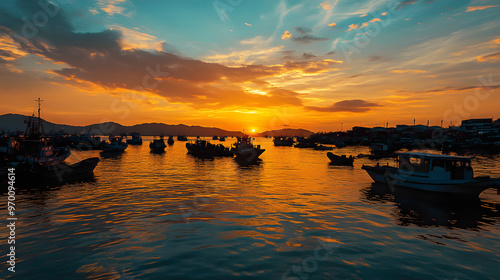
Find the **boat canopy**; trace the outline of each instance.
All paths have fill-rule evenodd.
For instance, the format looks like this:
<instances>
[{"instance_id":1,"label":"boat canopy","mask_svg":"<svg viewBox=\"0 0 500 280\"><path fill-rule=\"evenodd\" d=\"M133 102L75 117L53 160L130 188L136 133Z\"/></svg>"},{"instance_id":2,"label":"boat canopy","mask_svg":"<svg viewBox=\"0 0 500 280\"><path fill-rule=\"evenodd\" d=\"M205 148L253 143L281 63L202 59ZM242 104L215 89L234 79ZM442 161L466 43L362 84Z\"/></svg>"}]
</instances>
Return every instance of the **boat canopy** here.
<instances>
[{"instance_id":1,"label":"boat canopy","mask_svg":"<svg viewBox=\"0 0 500 280\"><path fill-rule=\"evenodd\" d=\"M440 177L445 176L447 179L456 180L471 178L473 174L470 160L473 158L469 157L453 156L431 154L427 153L400 153L398 155L399 169L403 171L410 172L430 173L441 174Z\"/></svg>"}]
</instances>

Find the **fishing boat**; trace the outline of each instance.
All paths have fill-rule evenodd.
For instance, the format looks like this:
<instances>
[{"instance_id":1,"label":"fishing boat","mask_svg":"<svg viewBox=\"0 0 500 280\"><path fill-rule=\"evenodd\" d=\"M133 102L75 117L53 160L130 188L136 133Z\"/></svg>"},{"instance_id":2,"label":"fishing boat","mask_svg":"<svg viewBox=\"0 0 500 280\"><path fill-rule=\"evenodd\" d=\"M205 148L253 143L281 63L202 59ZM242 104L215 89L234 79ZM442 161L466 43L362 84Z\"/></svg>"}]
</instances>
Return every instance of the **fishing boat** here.
<instances>
[{"instance_id":1,"label":"fishing boat","mask_svg":"<svg viewBox=\"0 0 500 280\"><path fill-rule=\"evenodd\" d=\"M9 153L10 158L15 157L16 162L26 162L39 164L44 166L48 166L60 164L71 155L70 149L66 147L54 147L52 140L45 133L40 115L41 109L41 101L39 97L36 101L38 102L38 115L36 118L34 114L27 120L27 127L24 136L10 139L10 148L5 151Z\"/></svg>"},{"instance_id":2,"label":"fishing boat","mask_svg":"<svg viewBox=\"0 0 500 280\"><path fill-rule=\"evenodd\" d=\"M387 183L397 186L426 191L437 193L444 193L472 197L476 197L487 188L496 188L500 193L500 178L491 178L487 176L474 177L473 170L471 166L471 157L465 157L441 155L426 153L400 153L398 156L398 167L393 173L389 172L384 176Z\"/></svg>"},{"instance_id":3,"label":"fishing boat","mask_svg":"<svg viewBox=\"0 0 500 280\"><path fill-rule=\"evenodd\" d=\"M237 137L237 142L232 145L231 152L235 155L237 159L242 160L246 160L244 161L251 162L256 161L259 157L265 150L260 147L260 145L253 145L252 138L245 134L241 137Z\"/></svg>"},{"instance_id":4,"label":"fishing boat","mask_svg":"<svg viewBox=\"0 0 500 280\"><path fill-rule=\"evenodd\" d=\"M370 151L371 155L368 157L371 159L378 159L391 157L395 156L396 148L390 145L382 143L373 143L370 147Z\"/></svg>"},{"instance_id":5,"label":"fishing boat","mask_svg":"<svg viewBox=\"0 0 500 280\"><path fill-rule=\"evenodd\" d=\"M126 142L127 144L132 145L142 145L143 143L142 137L137 132L133 132L130 134L131 138L132 139L127 139Z\"/></svg>"},{"instance_id":6,"label":"fishing boat","mask_svg":"<svg viewBox=\"0 0 500 280\"><path fill-rule=\"evenodd\" d=\"M174 141L173 136L169 136L168 140L167 141L168 146L169 145L173 145L174 143Z\"/></svg>"},{"instance_id":7,"label":"fishing boat","mask_svg":"<svg viewBox=\"0 0 500 280\"><path fill-rule=\"evenodd\" d=\"M128 144L123 142L123 137L121 136L109 136L109 142L103 141L100 145L103 150L103 152L123 152L128 146Z\"/></svg>"},{"instance_id":8,"label":"fishing boat","mask_svg":"<svg viewBox=\"0 0 500 280\"><path fill-rule=\"evenodd\" d=\"M163 135L162 135L157 139L153 139L153 140L149 145L151 152L156 153L160 153L164 152L165 148L166 148L166 144L165 144Z\"/></svg>"},{"instance_id":9,"label":"fishing boat","mask_svg":"<svg viewBox=\"0 0 500 280\"><path fill-rule=\"evenodd\" d=\"M330 160L332 165L349 166L353 166L354 159L352 156L346 157L348 156L344 155L339 156L334 154L328 151L327 156Z\"/></svg>"},{"instance_id":10,"label":"fishing boat","mask_svg":"<svg viewBox=\"0 0 500 280\"><path fill-rule=\"evenodd\" d=\"M279 136L273 139L274 146L286 146L290 147L294 145L295 141L293 137L289 137Z\"/></svg>"},{"instance_id":11,"label":"fishing boat","mask_svg":"<svg viewBox=\"0 0 500 280\"><path fill-rule=\"evenodd\" d=\"M233 156L233 152L228 148L220 144L216 145L212 144L208 141L204 140L195 140L194 142L186 143L186 148L188 149L188 153L192 155L197 157L208 158L218 157Z\"/></svg>"},{"instance_id":12,"label":"fishing boat","mask_svg":"<svg viewBox=\"0 0 500 280\"><path fill-rule=\"evenodd\" d=\"M326 146L322 145L319 145L315 147L314 146L313 150L318 150L322 151L333 150L333 147Z\"/></svg>"}]
</instances>

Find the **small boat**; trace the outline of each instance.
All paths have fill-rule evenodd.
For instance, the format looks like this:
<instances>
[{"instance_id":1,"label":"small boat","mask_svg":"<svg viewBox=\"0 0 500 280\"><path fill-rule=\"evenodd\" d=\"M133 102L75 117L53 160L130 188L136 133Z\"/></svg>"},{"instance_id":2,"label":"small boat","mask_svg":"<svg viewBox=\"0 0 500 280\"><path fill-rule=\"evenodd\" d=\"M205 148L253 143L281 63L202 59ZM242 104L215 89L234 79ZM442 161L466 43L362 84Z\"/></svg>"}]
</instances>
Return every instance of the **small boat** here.
<instances>
[{"instance_id":1,"label":"small boat","mask_svg":"<svg viewBox=\"0 0 500 280\"><path fill-rule=\"evenodd\" d=\"M126 140L126 143L132 145L142 145L143 143L142 137L139 134L139 133L134 132L129 135L133 138Z\"/></svg>"},{"instance_id":2,"label":"small boat","mask_svg":"<svg viewBox=\"0 0 500 280\"><path fill-rule=\"evenodd\" d=\"M183 135L179 135L178 137L177 135L177 141L188 141L188 138L187 137Z\"/></svg>"},{"instance_id":3,"label":"small boat","mask_svg":"<svg viewBox=\"0 0 500 280\"><path fill-rule=\"evenodd\" d=\"M247 162L252 162L256 161L259 157L266 149L261 149L260 145L253 145L251 139L252 138L245 134L241 137L237 137L237 142L232 145L231 152L235 155L237 159L246 161Z\"/></svg>"},{"instance_id":4,"label":"small boat","mask_svg":"<svg viewBox=\"0 0 500 280\"><path fill-rule=\"evenodd\" d=\"M212 140L218 140L218 136L214 136L213 135Z\"/></svg>"},{"instance_id":5,"label":"small boat","mask_svg":"<svg viewBox=\"0 0 500 280\"><path fill-rule=\"evenodd\" d=\"M500 193L500 178L491 178L488 176L474 177L470 157L449 156L426 153L402 153L397 155L399 166L391 175L391 171L387 172L384 176L387 183L392 185L431 192L457 195L471 197L476 197L487 188L496 188ZM377 181L380 181L381 177L377 177ZM368 172L370 169L364 168Z\"/></svg>"},{"instance_id":6,"label":"small boat","mask_svg":"<svg viewBox=\"0 0 500 280\"><path fill-rule=\"evenodd\" d=\"M293 137L289 137L279 136L280 137L275 137L273 140L274 146L286 146L290 147L294 145L295 141Z\"/></svg>"},{"instance_id":7,"label":"small boat","mask_svg":"<svg viewBox=\"0 0 500 280\"><path fill-rule=\"evenodd\" d=\"M294 147L299 148L314 148L318 145L311 140L312 139L307 139L302 137L300 138L298 138L298 143L294 145Z\"/></svg>"},{"instance_id":8,"label":"small boat","mask_svg":"<svg viewBox=\"0 0 500 280\"><path fill-rule=\"evenodd\" d=\"M87 134L80 134L82 135L77 135L75 136L75 140L71 143L71 147L77 150L93 150L100 149L100 144L101 140L99 136L95 136L95 135L90 136Z\"/></svg>"},{"instance_id":9,"label":"small boat","mask_svg":"<svg viewBox=\"0 0 500 280\"><path fill-rule=\"evenodd\" d=\"M233 156L233 152L228 148L220 144L216 145L212 144L208 141L204 140L195 140L194 142L186 143L186 148L188 149L188 153L192 155L197 157L208 158L218 157Z\"/></svg>"},{"instance_id":10,"label":"small boat","mask_svg":"<svg viewBox=\"0 0 500 280\"><path fill-rule=\"evenodd\" d=\"M160 153L164 152L165 148L166 148L166 144L165 144L163 135L160 135L158 139L154 139L149 145L151 152L156 153Z\"/></svg>"},{"instance_id":11,"label":"small boat","mask_svg":"<svg viewBox=\"0 0 500 280\"><path fill-rule=\"evenodd\" d=\"M226 136L225 138L225 136L220 136L219 139L219 141L225 141Z\"/></svg>"},{"instance_id":12,"label":"small boat","mask_svg":"<svg viewBox=\"0 0 500 280\"><path fill-rule=\"evenodd\" d=\"M312 149L317 150L324 151L329 150L333 150L333 147L330 147L322 145L319 145L317 146Z\"/></svg>"},{"instance_id":13,"label":"small boat","mask_svg":"<svg viewBox=\"0 0 500 280\"><path fill-rule=\"evenodd\" d=\"M103 141L102 141L100 145L104 153L105 152L123 152L128 146L128 144L123 142L123 137L121 136L117 137L111 136L109 136L109 142Z\"/></svg>"},{"instance_id":14,"label":"small boat","mask_svg":"<svg viewBox=\"0 0 500 280\"><path fill-rule=\"evenodd\" d=\"M167 141L168 146L169 145L173 145L174 143L174 141L173 136L169 136L168 140Z\"/></svg>"},{"instance_id":15,"label":"small boat","mask_svg":"<svg viewBox=\"0 0 500 280\"><path fill-rule=\"evenodd\" d=\"M373 143L370 147L370 152L372 154L368 157L371 159L379 159L383 158L394 157L396 150L396 148L391 146L391 145L380 143Z\"/></svg>"},{"instance_id":16,"label":"small boat","mask_svg":"<svg viewBox=\"0 0 500 280\"><path fill-rule=\"evenodd\" d=\"M330 160L332 165L349 166L353 166L354 159L352 156L346 157L348 156L344 155L339 156L334 154L328 151L327 156Z\"/></svg>"}]
</instances>

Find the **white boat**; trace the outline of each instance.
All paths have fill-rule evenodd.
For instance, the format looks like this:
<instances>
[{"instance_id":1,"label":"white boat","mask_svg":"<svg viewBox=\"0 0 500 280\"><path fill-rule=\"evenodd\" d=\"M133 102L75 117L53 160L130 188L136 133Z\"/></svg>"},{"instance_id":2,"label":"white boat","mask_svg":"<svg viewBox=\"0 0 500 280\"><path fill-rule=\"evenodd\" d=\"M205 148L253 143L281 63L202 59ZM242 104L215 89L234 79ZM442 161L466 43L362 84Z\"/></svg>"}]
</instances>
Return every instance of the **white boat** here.
<instances>
[{"instance_id":1,"label":"white boat","mask_svg":"<svg viewBox=\"0 0 500 280\"><path fill-rule=\"evenodd\" d=\"M402 153L398 155L399 167L395 170L386 167L383 175L386 182L397 186L411 188L426 191L471 196L477 196L486 189L491 188L496 188L500 190L500 178L493 179L487 176L474 177L470 157L464 157L441 155L425 153ZM374 176L375 170L370 170L372 174L370 174L369 169L365 167L365 169L375 181L380 181L382 175L379 171L378 176Z\"/></svg>"}]
</instances>

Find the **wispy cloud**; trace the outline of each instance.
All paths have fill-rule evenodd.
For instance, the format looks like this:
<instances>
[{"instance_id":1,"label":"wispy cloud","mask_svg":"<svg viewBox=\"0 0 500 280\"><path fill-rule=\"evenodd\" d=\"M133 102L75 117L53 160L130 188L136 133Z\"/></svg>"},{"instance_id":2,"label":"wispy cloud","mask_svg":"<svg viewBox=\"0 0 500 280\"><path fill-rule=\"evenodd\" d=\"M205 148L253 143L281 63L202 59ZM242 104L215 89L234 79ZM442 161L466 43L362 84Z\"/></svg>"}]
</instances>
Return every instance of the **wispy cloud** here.
<instances>
[{"instance_id":1,"label":"wispy cloud","mask_svg":"<svg viewBox=\"0 0 500 280\"><path fill-rule=\"evenodd\" d=\"M467 7L467 8L466 12L470 12L474 11L483 10L491 8L500 7L500 5L489 5L487 6L471 6Z\"/></svg>"},{"instance_id":2,"label":"wispy cloud","mask_svg":"<svg viewBox=\"0 0 500 280\"><path fill-rule=\"evenodd\" d=\"M381 105L371 102L369 102L364 100L356 99L354 100L345 100L337 102L332 105L328 107L324 107L308 106L304 107L308 110L323 112L344 112L361 113L369 111L376 107L380 107Z\"/></svg>"}]
</instances>

